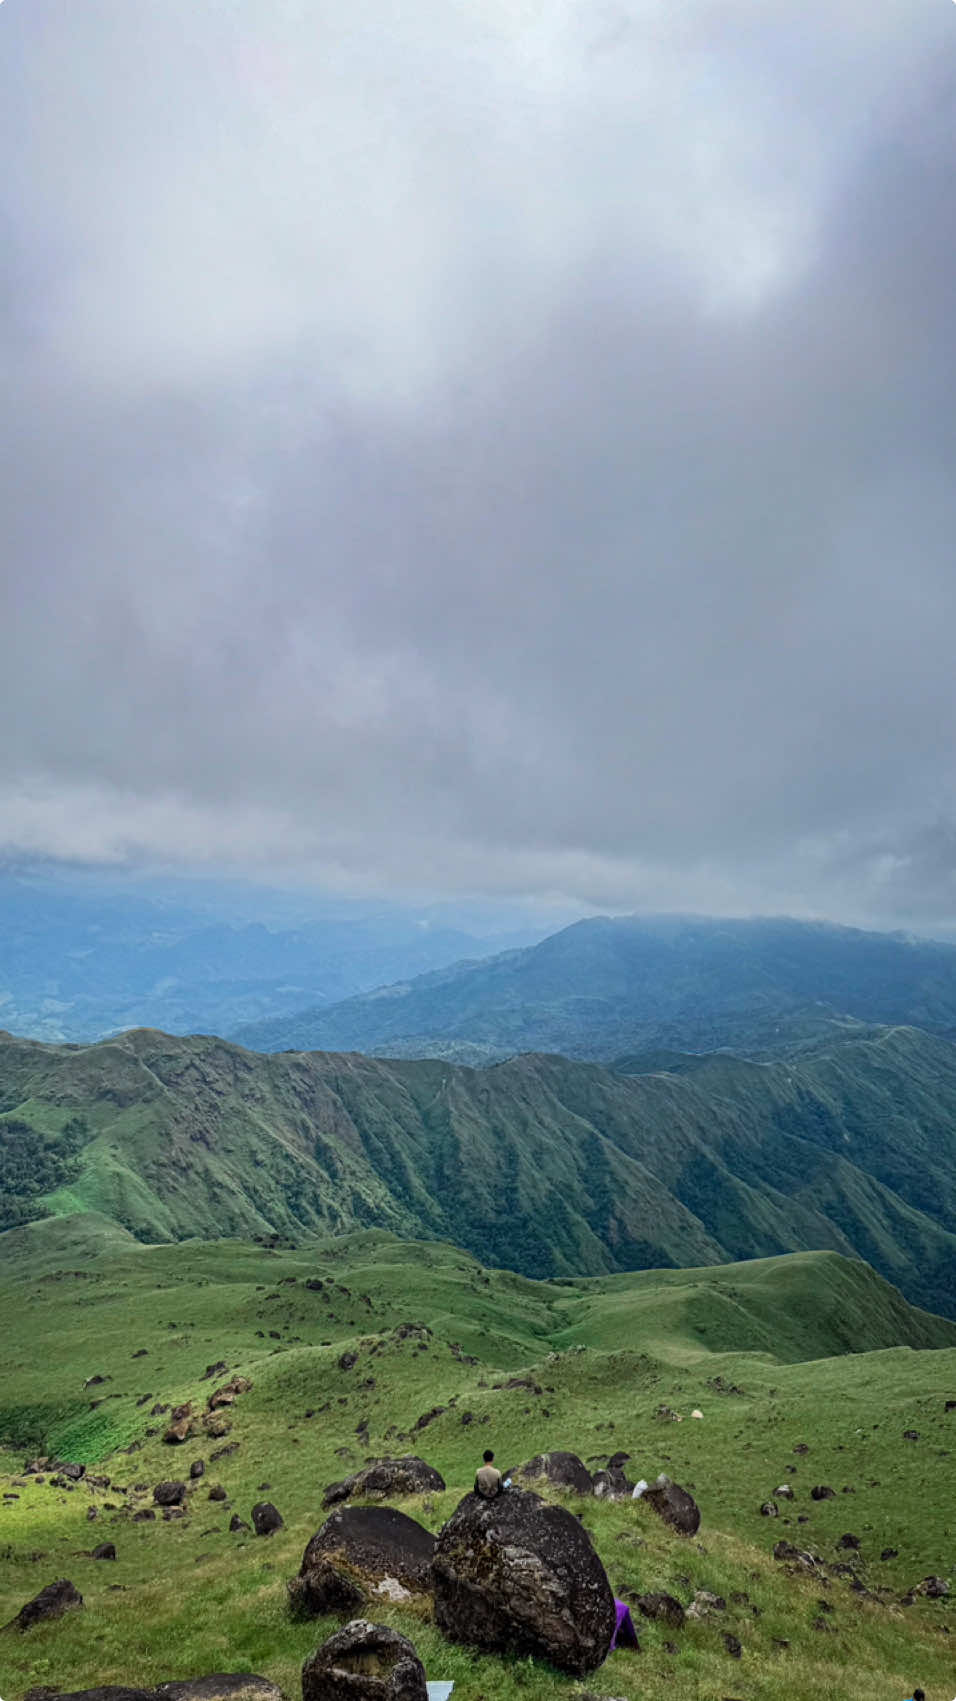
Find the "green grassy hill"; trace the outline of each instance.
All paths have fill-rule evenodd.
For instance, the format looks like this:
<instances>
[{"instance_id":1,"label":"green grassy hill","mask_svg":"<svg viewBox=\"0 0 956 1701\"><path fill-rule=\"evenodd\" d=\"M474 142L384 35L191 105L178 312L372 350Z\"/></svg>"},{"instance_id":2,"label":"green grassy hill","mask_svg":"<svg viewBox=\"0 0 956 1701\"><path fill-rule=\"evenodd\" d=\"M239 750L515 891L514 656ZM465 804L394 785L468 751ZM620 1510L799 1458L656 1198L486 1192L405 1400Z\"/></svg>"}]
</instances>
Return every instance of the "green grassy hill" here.
<instances>
[{"instance_id":1,"label":"green grassy hill","mask_svg":"<svg viewBox=\"0 0 956 1701\"><path fill-rule=\"evenodd\" d=\"M386 1055L438 1056L472 1062L533 1050L608 1061L623 1053L654 1046L705 1052L727 1047L751 1054L774 1054L839 1030L847 1023L909 1024L945 1032L956 1027L956 946L789 919L725 920L673 917L597 918L581 921L533 946L480 962L462 963L329 1006L238 1027L233 1037L259 1050L354 1049Z\"/></svg>"},{"instance_id":2,"label":"green grassy hill","mask_svg":"<svg viewBox=\"0 0 956 1701\"><path fill-rule=\"evenodd\" d=\"M206 1037L172 1038L143 1029L91 1047L58 1047L0 1038L0 1222L10 1227L45 1213L99 1212L144 1241L333 1233L374 1225L401 1235L452 1239L486 1261L541 1276L714 1263L819 1247L863 1256L917 1303L952 1316L956 1302L956 1047L916 1030L868 1031L770 1065L717 1055L688 1071L630 1075L558 1057L524 1056L482 1071L430 1061L390 1061L321 1054L262 1056Z\"/></svg>"},{"instance_id":3,"label":"green grassy hill","mask_svg":"<svg viewBox=\"0 0 956 1701\"><path fill-rule=\"evenodd\" d=\"M467 1488L484 1445L513 1465L544 1448L571 1447L595 1467L618 1449L628 1452L631 1478L666 1471L693 1491L703 1514L698 1540L671 1535L641 1503L577 1502L617 1589L666 1589L686 1604L697 1587L725 1597L724 1614L678 1631L641 1621L642 1654L614 1656L588 1683L593 1693L635 1700L665 1688L679 1701L739 1695L761 1701L865 1701L922 1687L936 1701L952 1673L952 1604L898 1601L924 1575L951 1571L956 1511L946 1492L956 1420L943 1406L956 1392L956 1326L913 1310L866 1266L828 1252L705 1269L543 1283L484 1268L451 1245L402 1243L372 1231L289 1251L231 1243L146 1247L90 1216L33 1224L0 1237L2 1409L0 1413L0 1618L4 1623L47 1580L69 1575L85 1595L85 1610L21 1636L0 1634L0 1676L6 1701L18 1701L32 1684L150 1683L217 1670L258 1670L296 1698L300 1662L334 1625L290 1623L284 1586L321 1521L321 1487L375 1453L415 1449L443 1472L449 1489L405 1509L437 1529ZM374 1612L413 1636L432 1676L454 1678L460 1700L578 1697L581 1689L539 1664L474 1656L445 1642L421 1614L384 1604ZM254 1384L231 1411L229 1439L166 1447L152 1405L206 1400L206 1366L221 1359ZM207 1464L181 1523L132 1523L130 1509L149 1504L151 1484L186 1472L196 1457ZM851 1558L873 1598L855 1592L848 1579L791 1578L770 1555L781 1535L834 1561ZM112 1486L69 1490L20 1475L25 1454L42 1450L98 1467ZM286 1527L267 1542L227 1526L265 1495L281 1509ZM758 1505L783 1481L797 1497L774 1521L760 1517ZM116 1564L94 1563L88 1551L104 1539L116 1542ZM835 1545L846 1530L861 1536L860 1554L842 1554ZM680 1425L656 1417L662 1401L686 1416ZM834 1499L814 1503L809 1487L832 1484ZM725 1631L743 1644L739 1662L726 1650ZM208 1500L214 1483L227 1489L225 1503ZM358 1355L351 1370L338 1363L346 1347ZM432 1331L402 1336L406 1322Z\"/></svg>"}]
</instances>

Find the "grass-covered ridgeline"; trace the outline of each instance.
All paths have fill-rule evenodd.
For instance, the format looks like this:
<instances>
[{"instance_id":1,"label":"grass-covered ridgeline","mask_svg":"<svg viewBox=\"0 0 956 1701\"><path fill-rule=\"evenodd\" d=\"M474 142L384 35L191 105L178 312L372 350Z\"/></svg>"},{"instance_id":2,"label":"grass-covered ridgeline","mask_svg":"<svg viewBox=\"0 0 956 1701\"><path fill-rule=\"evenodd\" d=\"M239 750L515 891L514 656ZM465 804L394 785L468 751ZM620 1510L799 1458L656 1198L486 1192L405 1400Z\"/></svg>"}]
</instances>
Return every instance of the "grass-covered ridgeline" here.
<instances>
[{"instance_id":1,"label":"grass-covered ridgeline","mask_svg":"<svg viewBox=\"0 0 956 1701\"><path fill-rule=\"evenodd\" d=\"M140 1029L90 1047L49 1046L0 1036L0 1210L8 1224L45 1213L100 1212L145 1241L338 1233L374 1226L404 1236L453 1240L485 1262L540 1277L720 1263L818 1247L863 1257L915 1302L937 1312L956 1315L956 1045L912 1029L886 1029L822 1045L773 1065L720 1055L681 1067L626 1073L554 1056L526 1055L487 1069L320 1053L264 1056L204 1035L178 1038Z\"/></svg>"},{"instance_id":2,"label":"grass-covered ridgeline","mask_svg":"<svg viewBox=\"0 0 956 1701\"><path fill-rule=\"evenodd\" d=\"M114 1225L89 1216L36 1224L0 1237L2 1409L0 1413L0 1618L5 1622L46 1581L69 1575L86 1597L84 1610L28 1633L0 1635L0 1694L15 1701L31 1686L157 1681L219 1670L257 1670L297 1697L300 1662L333 1625L292 1623L283 1587L320 1522L322 1486L375 1454L416 1450L445 1474L448 1492L404 1508L437 1529L467 1487L485 1444L508 1465L563 1445L592 1463L627 1450L631 1477L666 1471L693 1491L703 1511L699 1540L672 1536L641 1503L579 1503L615 1588L666 1589L687 1604L698 1587L725 1597L726 1613L678 1631L642 1622L641 1655L616 1654L588 1683L594 1693L628 1697L833 1701L907 1695L919 1683L937 1701L951 1681L956 1615L949 1601L899 1605L901 1595L927 1573L950 1573L956 1536L952 1462L956 1443L956 1326L913 1310L866 1266L826 1252L705 1269L543 1283L484 1268L451 1245L403 1243L374 1232L273 1251L234 1242L142 1247ZM385 1605L375 1612L412 1635L433 1677L454 1677L461 1701L572 1696L581 1687L536 1663L479 1658L444 1641L422 1614ZM153 1404L204 1403L212 1386L205 1367L222 1359L254 1384L229 1412L229 1436L165 1446ZM834 1562L851 1558L876 1599L861 1598L845 1580L790 1577L770 1553L782 1535ZM156 1481L186 1474L194 1457L207 1463L182 1523L133 1523L128 1509L148 1504ZM59 1488L19 1475L26 1456L40 1450L82 1462L111 1477L111 1489ZM228 1532L229 1517L265 1497L277 1504L287 1526L268 1540ZM759 1516L759 1505L784 1481L796 1494L773 1521ZM117 1543L115 1564L86 1557L104 1539ZM835 1548L845 1531L860 1535L859 1555ZM662 1402L684 1414L680 1424L656 1416ZM833 1499L812 1501L811 1485L832 1485ZM725 1647L725 1631L741 1641L739 1661ZM208 1500L216 1482L228 1490L227 1503ZM401 1335L409 1321L432 1332Z\"/></svg>"}]
</instances>

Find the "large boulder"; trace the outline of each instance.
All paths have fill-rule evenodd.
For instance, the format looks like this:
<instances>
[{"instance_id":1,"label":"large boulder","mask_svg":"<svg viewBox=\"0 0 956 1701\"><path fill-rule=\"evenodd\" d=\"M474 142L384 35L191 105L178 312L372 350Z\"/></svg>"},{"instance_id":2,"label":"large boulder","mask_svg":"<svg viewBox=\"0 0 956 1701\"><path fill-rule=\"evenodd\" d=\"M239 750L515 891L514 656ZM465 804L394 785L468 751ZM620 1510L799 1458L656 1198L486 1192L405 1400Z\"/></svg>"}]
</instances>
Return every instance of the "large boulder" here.
<instances>
[{"instance_id":1,"label":"large boulder","mask_svg":"<svg viewBox=\"0 0 956 1701\"><path fill-rule=\"evenodd\" d=\"M451 1639L490 1651L509 1652L541 1658L572 1675L582 1676L594 1670L606 1657L615 1625L614 1598L601 1562L580 1522L566 1509L544 1501L534 1493L514 1490L489 1500L471 1493L464 1498L439 1536L432 1570L436 1624Z\"/></svg>"},{"instance_id":2,"label":"large boulder","mask_svg":"<svg viewBox=\"0 0 956 1701\"><path fill-rule=\"evenodd\" d=\"M60 1617L64 1612L84 1606L83 1597L70 1580L60 1579L46 1586L32 1599L21 1608L12 1623L19 1631L26 1631L38 1622Z\"/></svg>"},{"instance_id":3,"label":"large boulder","mask_svg":"<svg viewBox=\"0 0 956 1701\"><path fill-rule=\"evenodd\" d=\"M311 1591L321 1592L320 1578L314 1576L326 1561L366 1590L392 1592L387 1585L394 1584L409 1592L425 1592L431 1587L431 1567L435 1552L435 1537L417 1522L395 1508L374 1506L345 1506L333 1512L307 1546L298 1575L305 1588L295 1592L302 1604Z\"/></svg>"},{"instance_id":4,"label":"large boulder","mask_svg":"<svg viewBox=\"0 0 956 1701\"><path fill-rule=\"evenodd\" d=\"M424 1669L413 1644L405 1637L389 1627L358 1619L351 1622L332 1636L305 1661L302 1670L302 1701L427 1701L427 1689Z\"/></svg>"},{"instance_id":5,"label":"large boulder","mask_svg":"<svg viewBox=\"0 0 956 1701\"><path fill-rule=\"evenodd\" d=\"M691 1494L662 1474L656 1481L655 1485L646 1491L643 1498L668 1525L682 1535L694 1535L700 1526L700 1511Z\"/></svg>"},{"instance_id":6,"label":"large boulder","mask_svg":"<svg viewBox=\"0 0 956 1701\"><path fill-rule=\"evenodd\" d=\"M325 1488L322 1506L327 1507L354 1498L389 1498L444 1491L446 1484L441 1474L418 1456L408 1455L396 1459L386 1458L376 1460L358 1472Z\"/></svg>"},{"instance_id":7,"label":"large boulder","mask_svg":"<svg viewBox=\"0 0 956 1701\"><path fill-rule=\"evenodd\" d=\"M251 1515L254 1531L257 1536L269 1536L279 1529L284 1527L284 1520L275 1506L269 1502L260 1502L253 1507Z\"/></svg>"},{"instance_id":8,"label":"large boulder","mask_svg":"<svg viewBox=\"0 0 956 1701\"><path fill-rule=\"evenodd\" d=\"M578 1456L570 1452L558 1450L537 1455L517 1470L516 1475L527 1481L544 1479L556 1487L574 1492L579 1495L592 1495L593 1485L591 1474Z\"/></svg>"}]
</instances>

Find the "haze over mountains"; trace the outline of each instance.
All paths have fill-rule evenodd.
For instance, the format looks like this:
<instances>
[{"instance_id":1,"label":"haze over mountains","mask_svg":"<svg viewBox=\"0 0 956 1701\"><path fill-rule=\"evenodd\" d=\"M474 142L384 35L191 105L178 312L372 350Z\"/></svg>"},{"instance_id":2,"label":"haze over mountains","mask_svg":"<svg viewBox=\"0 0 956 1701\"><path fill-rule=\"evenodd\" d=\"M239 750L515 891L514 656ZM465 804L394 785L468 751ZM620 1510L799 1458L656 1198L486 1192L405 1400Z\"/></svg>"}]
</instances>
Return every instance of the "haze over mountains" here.
<instances>
[{"instance_id":1,"label":"haze over mountains","mask_svg":"<svg viewBox=\"0 0 956 1701\"><path fill-rule=\"evenodd\" d=\"M0 1024L13 1031L53 1041L90 1041L125 1028L149 1024L174 1032L229 1032L238 1024L337 1000L387 982L529 942L549 931L527 908L477 903L431 904L361 901L259 887L246 883L154 878L136 880L28 866L0 873Z\"/></svg>"},{"instance_id":2,"label":"haze over mountains","mask_svg":"<svg viewBox=\"0 0 956 1701\"><path fill-rule=\"evenodd\" d=\"M830 1033L842 1022L906 1023L941 1032L956 1027L956 947L938 942L790 919L724 920L676 917L597 918L578 922L536 944L483 962L459 964L334 1005L238 1028L233 1037L256 1049L331 1049L414 1056L440 1055L476 1063L532 1049L610 1061L628 1051L663 1046L702 1052L727 1047L749 1053L778 1052L801 1040Z\"/></svg>"}]
</instances>

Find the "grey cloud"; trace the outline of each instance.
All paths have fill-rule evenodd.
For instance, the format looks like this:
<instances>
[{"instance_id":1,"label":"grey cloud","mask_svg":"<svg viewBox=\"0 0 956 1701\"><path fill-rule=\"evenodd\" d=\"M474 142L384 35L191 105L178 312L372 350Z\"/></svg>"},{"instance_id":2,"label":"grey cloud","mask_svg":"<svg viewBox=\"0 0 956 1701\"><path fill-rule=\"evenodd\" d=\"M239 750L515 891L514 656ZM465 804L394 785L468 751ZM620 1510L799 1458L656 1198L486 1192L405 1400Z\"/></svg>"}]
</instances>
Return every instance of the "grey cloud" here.
<instances>
[{"instance_id":1,"label":"grey cloud","mask_svg":"<svg viewBox=\"0 0 956 1701\"><path fill-rule=\"evenodd\" d=\"M48 855L219 863L404 889L561 892L595 905L828 912L854 919L945 921L953 909L953 383L952 9L704 2L683 7L418 3L397 13L296 4L138 7L11 0L0 14L8 87L4 226L16 234L0 352L14 405L1 429L3 504L10 517L3 583L0 843Z\"/></svg>"}]
</instances>

